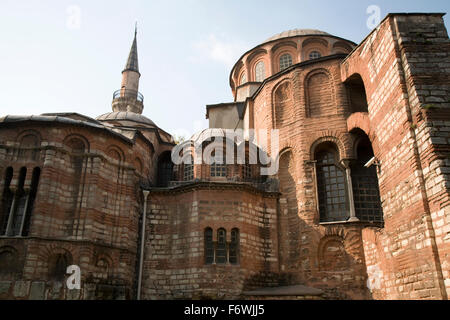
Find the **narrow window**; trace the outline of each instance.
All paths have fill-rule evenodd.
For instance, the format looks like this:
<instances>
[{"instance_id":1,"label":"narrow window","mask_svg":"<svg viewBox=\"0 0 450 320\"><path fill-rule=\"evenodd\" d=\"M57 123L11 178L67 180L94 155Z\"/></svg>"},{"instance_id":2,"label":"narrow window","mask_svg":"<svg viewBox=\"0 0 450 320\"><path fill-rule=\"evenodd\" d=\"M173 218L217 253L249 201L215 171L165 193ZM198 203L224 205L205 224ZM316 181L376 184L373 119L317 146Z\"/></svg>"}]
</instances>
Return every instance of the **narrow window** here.
<instances>
[{"instance_id":1,"label":"narrow window","mask_svg":"<svg viewBox=\"0 0 450 320\"><path fill-rule=\"evenodd\" d=\"M383 214L381 204L376 166L365 167L365 164L374 157L373 151L369 139L365 138L358 144L357 151L357 160L351 167L351 172L355 209L357 218L365 222L383 222Z\"/></svg>"},{"instance_id":2,"label":"narrow window","mask_svg":"<svg viewBox=\"0 0 450 320\"><path fill-rule=\"evenodd\" d=\"M232 264L238 264L239 258L238 260L239 252L239 230L235 228L236 229L232 229L231 234L231 240L229 248L229 263Z\"/></svg>"},{"instance_id":3,"label":"narrow window","mask_svg":"<svg viewBox=\"0 0 450 320\"><path fill-rule=\"evenodd\" d=\"M265 66L263 61L261 61L257 63L255 67L255 80L256 82L260 82L264 81L265 77Z\"/></svg>"},{"instance_id":4,"label":"narrow window","mask_svg":"<svg viewBox=\"0 0 450 320\"><path fill-rule=\"evenodd\" d=\"M293 62L292 59L291 55L287 54L285 54L280 57L280 71L281 71L291 66Z\"/></svg>"},{"instance_id":5,"label":"narrow window","mask_svg":"<svg viewBox=\"0 0 450 320\"><path fill-rule=\"evenodd\" d=\"M21 232L22 236L28 236L29 233L31 217L33 213L35 199L37 194L40 176L41 171L38 167L33 170L32 179L31 183L29 196L28 203L25 214L22 230Z\"/></svg>"},{"instance_id":6,"label":"narrow window","mask_svg":"<svg viewBox=\"0 0 450 320\"><path fill-rule=\"evenodd\" d=\"M328 149L320 152L316 155L317 167L317 178L318 194L320 217L320 222L346 221L349 216L348 213L348 198L345 180L345 172L341 167L337 165L337 153L333 150Z\"/></svg>"},{"instance_id":7,"label":"narrow window","mask_svg":"<svg viewBox=\"0 0 450 320\"><path fill-rule=\"evenodd\" d=\"M190 181L194 179L194 161L192 156L191 155L189 163L185 163L184 165L183 178L184 181Z\"/></svg>"},{"instance_id":8,"label":"narrow window","mask_svg":"<svg viewBox=\"0 0 450 320\"><path fill-rule=\"evenodd\" d=\"M65 254L60 253L60 254L53 255L50 261L49 278L56 281L63 281L66 275L67 268L70 264L69 257Z\"/></svg>"},{"instance_id":9,"label":"narrow window","mask_svg":"<svg viewBox=\"0 0 450 320\"><path fill-rule=\"evenodd\" d=\"M213 231L211 228L207 228L204 233L204 237L205 245L204 243L205 257L205 264L213 264L214 262L214 250L213 235Z\"/></svg>"},{"instance_id":10,"label":"narrow window","mask_svg":"<svg viewBox=\"0 0 450 320\"><path fill-rule=\"evenodd\" d=\"M174 165L171 159L171 155L170 152L165 152L161 157L158 163L158 186L161 187L167 187L169 186L169 182L173 180L172 179Z\"/></svg>"},{"instance_id":11,"label":"narrow window","mask_svg":"<svg viewBox=\"0 0 450 320\"><path fill-rule=\"evenodd\" d=\"M226 230L221 228L217 232L217 237L216 258L216 263L219 264L225 264L227 261L227 253L226 234Z\"/></svg>"},{"instance_id":12,"label":"narrow window","mask_svg":"<svg viewBox=\"0 0 450 320\"><path fill-rule=\"evenodd\" d=\"M312 51L309 55L309 59L311 60L320 58L321 56L321 54L317 51Z\"/></svg>"},{"instance_id":13,"label":"narrow window","mask_svg":"<svg viewBox=\"0 0 450 320\"><path fill-rule=\"evenodd\" d=\"M8 167L5 172L4 185L4 189L2 199L1 210L0 215L0 236L6 235L6 232L9 218L14 196L13 192L10 190L10 186L13 176L13 167Z\"/></svg>"},{"instance_id":14,"label":"narrow window","mask_svg":"<svg viewBox=\"0 0 450 320\"><path fill-rule=\"evenodd\" d=\"M241 76L240 81L240 85L242 85L246 83L247 81L246 73L243 73Z\"/></svg>"},{"instance_id":15,"label":"narrow window","mask_svg":"<svg viewBox=\"0 0 450 320\"><path fill-rule=\"evenodd\" d=\"M245 180L243 181L248 181L252 179L252 168L250 164L246 163L247 164L242 165L242 178Z\"/></svg>"},{"instance_id":16,"label":"narrow window","mask_svg":"<svg viewBox=\"0 0 450 320\"><path fill-rule=\"evenodd\" d=\"M27 170L24 166L20 171L19 178L19 182L17 191L15 195L11 211L11 216L10 214L7 230L7 236L19 236L21 233L22 224L25 213L28 198L28 194L25 192L24 187L25 180L26 178Z\"/></svg>"}]
</instances>

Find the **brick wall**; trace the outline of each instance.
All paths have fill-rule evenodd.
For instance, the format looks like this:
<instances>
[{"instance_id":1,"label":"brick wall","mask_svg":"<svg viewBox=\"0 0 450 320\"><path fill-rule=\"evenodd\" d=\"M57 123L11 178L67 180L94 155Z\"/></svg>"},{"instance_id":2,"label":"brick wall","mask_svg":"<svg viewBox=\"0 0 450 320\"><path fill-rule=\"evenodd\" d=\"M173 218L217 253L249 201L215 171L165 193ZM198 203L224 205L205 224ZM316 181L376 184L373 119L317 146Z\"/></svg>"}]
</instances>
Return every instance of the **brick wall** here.
<instances>
[{"instance_id":1,"label":"brick wall","mask_svg":"<svg viewBox=\"0 0 450 320\"><path fill-rule=\"evenodd\" d=\"M385 229L366 229L363 234L366 261L368 269L379 269L378 275L382 275L382 286L374 291L375 296L386 299L439 299L448 297L445 288L448 283L449 243L445 239L448 232L448 185L445 170L448 154L448 139L446 119L448 120L449 61L448 52L449 41L441 15L389 15L343 64L342 74L344 80L356 73L360 74L365 84L369 108L370 134L375 153L381 164L379 178L385 221ZM353 126L359 126L353 121Z\"/></svg>"}]
</instances>

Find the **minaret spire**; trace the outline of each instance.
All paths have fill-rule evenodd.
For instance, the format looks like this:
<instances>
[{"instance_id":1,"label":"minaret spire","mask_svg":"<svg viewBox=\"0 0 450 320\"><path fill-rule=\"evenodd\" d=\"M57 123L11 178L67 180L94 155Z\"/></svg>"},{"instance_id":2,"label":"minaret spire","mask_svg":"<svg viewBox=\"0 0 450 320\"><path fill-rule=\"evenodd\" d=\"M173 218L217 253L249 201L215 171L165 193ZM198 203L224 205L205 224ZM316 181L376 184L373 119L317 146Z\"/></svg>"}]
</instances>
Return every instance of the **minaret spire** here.
<instances>
[{"instance_id":1,"label":"minaret spire","mask_svg":"<svg viewBox=\"0 0 450 320\"><path fill-rule=\"evenodd\" d=\"M135 33L133 42L127 61L125 68L122 72L129 71L134 71L139 73L138 59L137 44L137 23L136 21L135 28Z\"/></svg>"},{"instance_id":2,"label":"minaret spire","mask_svg":"<svg viewBox=\"0 0 450 320\"><path fill-rule=\"evenodd\" d=\"M131 48L124 70L122 72L122 80L121 89L114 93L112 107L114 112L130 112L142 114L143 108L143 96L139 92L139 81L141 75L139 71L137 45L137 21L135 27L134 39Z\"/></svg>"}]
</instances>

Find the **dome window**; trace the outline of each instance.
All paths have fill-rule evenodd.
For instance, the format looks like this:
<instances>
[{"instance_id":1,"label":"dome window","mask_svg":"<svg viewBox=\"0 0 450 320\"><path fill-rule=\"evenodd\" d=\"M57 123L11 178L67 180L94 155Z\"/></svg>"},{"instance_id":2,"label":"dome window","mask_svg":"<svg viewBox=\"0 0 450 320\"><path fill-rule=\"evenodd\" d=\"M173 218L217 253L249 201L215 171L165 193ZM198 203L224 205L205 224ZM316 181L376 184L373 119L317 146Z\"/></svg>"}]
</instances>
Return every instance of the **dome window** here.
<instances>
[{"instance_id":1,"label":"dome window","mask_svg":"<svg viewBox=\"0 0 450 320\"><path fill-rule=\"evenodd\" d=\"M292 65L293 63L291 55L287 54L285 54L280 57L280 71L284 70Z\"/></svg>"},{"instance_id":2,"label":"dome window","mask_svg":"<svg viewBox=\"0 0 450 320\"><path fill-rule=\"evenodd\" d=\"M309 59L311 60L320 58L321 56L321 54L317 51L312 51L309 55Z\"/></svg>"},{"instance_id":3,"label":"dome window","mask_svg":"<svg viewBox=\"0 0 450 320\"><path fill-rule=\"evenodd\" d=\"M261 61L257 63L255 67L255 80L256 82L260 82L264 81L265 77L265 66L263 61Z\"/></svg>"},{"instance_id":4,"label":"dome window","mask_svg":"<svg viewBox=\"0 0 450 320\"><path fill-rule=\"evenodd\" d=\"M240 81L240 85L242 85L246 83L247 81L246 73L243 73L241 76Z\"/></svg>"}]
</instances>

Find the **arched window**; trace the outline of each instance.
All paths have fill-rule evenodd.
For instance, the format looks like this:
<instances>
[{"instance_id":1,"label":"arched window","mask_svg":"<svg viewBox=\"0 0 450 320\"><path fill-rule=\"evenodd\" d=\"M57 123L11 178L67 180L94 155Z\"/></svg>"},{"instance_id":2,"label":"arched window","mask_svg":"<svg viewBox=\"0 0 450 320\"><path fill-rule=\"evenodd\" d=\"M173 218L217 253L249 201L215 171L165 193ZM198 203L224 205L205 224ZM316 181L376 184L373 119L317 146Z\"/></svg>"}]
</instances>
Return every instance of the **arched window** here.
<instances>
[{"instance_id":1,"label":"arched window","mask_svg":"<svg viewBox=\"0 0 450 320\"><path fill-rule=\"evenodd\" d=\"M310 60L317 59L321 57L321 56L320 52L316 51L312 51L311 53L310 51L309 58Z\"/></svg>"},{"instance_id":2,"label":"arched window","mask_svg":"<svg viewBox=\"0 0 450 320\"><path fill-rule=\"evenodd\" d=\"M184 181L190 181L194 179L194 160L192 156L190 158L190 162L188 163L184 163L183 178Z\"/></svg>"},{"instance_id":3,"label":"arched window","mask_svg":"<svg viewBox=\"0 0 450 320\"><path fill-rule=\"evenodd\" d=\"M174 165L171 159L171 153L169 152L164 152L166 153L162 154L158 162L158 186L161 187L168 187L170 181L172 181L173 169Z\"/></svg>"},{"instance_id":4,"label":"arched window","mask_svg":"<svg viewBox=\"0 0 450 320\"><path fill-rule=\"evenodd\" d=\"M227 261L227 251L226 234L226 230L222 228L217 231L217 237L216 258L216 263L219 264L225 264Z\"/></svg>"},{"instance_id":5,"label":"arched window","mask_svg":"<svg viewBox=\"0 0 450 320\"><path fill-rule=\"evenodd\" d=\"M213 264L214 262L214 251L213 234L213 230L210 228L206 228L204 234L204 245L205 255L204 253L205 259L205 264Z\"/></svg>"},{"instance_id":6,"label":"arched window","mask_svg":"<svg viewBox=\"0 0 450 320\"><path fill-rule=\"evenodd\" d=\"M240 243L239 236L239 231L237 228L233 228L231 232L231 240L229 248L229 263L232 264L238 264L239 260L239 241Z\"/></svg>"},{"instance_id":7,"label":"arched window","mask_svg":"<svg viewBox=\"0 0 450 320\"><path fill-rule=\"evenodd\" d=\"M30 222L34 207L34 204L37 194L39 182L41 172L40 168L36 167L33 171L31 184L28 201L27 208L25 214L22 230L21 234L23 235L21 236L28 236L30 228Z\"/></svg>"},{"instance_id":8,"label":"arched window","mask_svg":"<svg viewBox=\"0 0 450 320\"><path fill-rule=\"evenodd\" d=\"M0 235L4 235L12 237L27 236L29 232L31 217L37 192L40 174L40 168L35 168L33 171L31 185L29 190L24 190L24 186L27 170L24 166L20 171L17 191L13 194L9 188L12 177L12 169L8 170L3 199L2 210L3 212L1 222Z\"/></svg>"},{"instance_id":9,"label":"arched window","mask_svg":"<svg viewBox=\"0 0 450 320\"><path fill-rule=\"evenodd\" d=\"M350 109L351 113L360 112L368 112L368 108L366 92L365 87L363 80L359 74L354 74L345 82L345 86L347 90L347 94L350 105Z\"/></svg>"},{"instance_id":10,"label":"arched window","mask_svg":"<svg viewBox=\"0 0 450 320\"><path fill-rule=\"evenodd\" d=\"M10 275L17 272L18 270L18 259L17 252L11 247L2 247L4 248L0 248L0 275Z\"/></svg>"},{"instance_id":11,"label":"arched window","mask_svg":"<svg viewBox=\"0 0 450 320\"><path fill-rule=\"evenodd\" d=\"M378 179L376 170L376 166L365 167L365 164L369 162L374 156L370 141L367 136L360 140L357 149L357 161L355 161L351 167L352 188L353 188L355 210L356 216L359 220L366 222L383 222L383 214L381 204Z\"/></svg>"},{"instance_id":12,"label":"arched window","mask_svg":"<svg viewBox=\"0 0 450 320\"><path fill-rule=\"evenodd\" d=\"M49 278L52 280L59 281L63 281L66 275L67 268L71 263L71 258L69 254L65 253L59 253L54 255L50 258L49 265Z\"/></svg>"},{"instance_id":13,"label":"arched window","mask_svg":"<svg viewBox=\"0 0 450 320\"><path fill-rule=\"evenodd\" d=\"M265 77L265 65L263 61L261 61L257 63L255 67L255 80L256 82L260 82L264 81Z\"/></svg>"},{"instance_id":14,"label":"arched window","mask_svg":"<svg viewBox=\"0 0 450 320\"><path fill-rule=\"evenodd\" d=\"M5 172L4 184L4 188L2 198L2 204L0 215L0 236L6 235L7 228L14 197L14 193L11 191L10 186L13 176L13 167L8 167Z\"/></svg>"},{"instance_id":15,"label":"arched window","mask_svg":"<svg viewBox=\"0 0 450 320\"><path fill-rule=\"evenodd\" d=\"M346 221L349 216L348 201L348 195L345 177L345 170L338 165L337 157L337 151L329 145L316 153L316 157L317 165L316 169L317 175L317 183L320 217L320 221L323 222Z\"/></svg>"},{"instance_id":16,"label":"arched window","mask_svg":"<svg viewBox=\"0 0 450 320\"><path fill-rule=\"evenodd\" d=\"M280 57L280 71L281 71L291 66L293 63L291 55L287 54L285 54Z\"/></svg>"},{"instance_id":17,"label":"arched window","mask_svg":"<svg viewBox=\"0 0 450 320\"><path fill-rule=\"evenodd\" d=\"M241 76L240 81L240 85L242 85L246 83L247 81L247 77L245 71Z\"/></svg>"},{"instance_id":18,"label":"arched window","mask_svg":"<svg viewBox=\"0 0 450 320\"><path fill-rule=\"evenodd\" d=\"M96 264L96 265L98 272L97 277L102 279L106 279L108 278L109 268L109 264L107 260L103 259L99 259Z\"/></svg>"},{"instance_id":19,"label":"arched window","mask_svg":"<svg viewBox=\"0 0 450 320\"><path fill-rule=\"evenodd\" d=\"M25 178L26 179L27 170L24 166L20 171L19 178L19 183L17 191L15 195L10 216L7 229L7 236L19 236L21 233L23 220L26 208L28 196L24 189Z\"/></svg>"},{"instance_id":20,"label":"arched window","mask_svg":"<svg viewBox=\"0 0 450 320\"><path fill-rule=\"evenodd\" d=\"M19 154L19 159L34 160L32 161L37 160L39 152L40 151L36 149L39 145L39 141L38 137L33 134L27 134L21 138L20 145L21 148Z\"/></svg>"},{"instance_id":21,"label":"arched window","mask_svg":"<svg viewBox=\"0 0 450 320\"><path fill-rule=\"evenodd\" d=\"M247 181L252 179L252 166L248 163L244 163L246 164L242 165L242 176L243 180Z\"/></svg>"}]
</instances>

